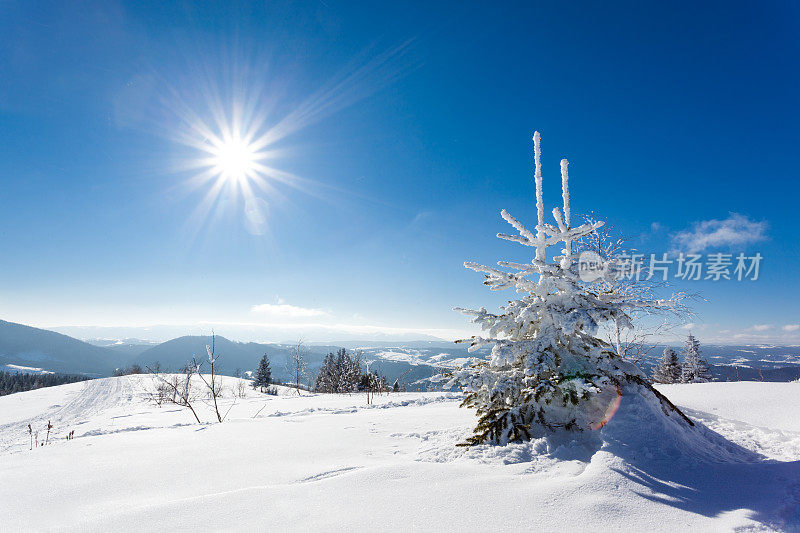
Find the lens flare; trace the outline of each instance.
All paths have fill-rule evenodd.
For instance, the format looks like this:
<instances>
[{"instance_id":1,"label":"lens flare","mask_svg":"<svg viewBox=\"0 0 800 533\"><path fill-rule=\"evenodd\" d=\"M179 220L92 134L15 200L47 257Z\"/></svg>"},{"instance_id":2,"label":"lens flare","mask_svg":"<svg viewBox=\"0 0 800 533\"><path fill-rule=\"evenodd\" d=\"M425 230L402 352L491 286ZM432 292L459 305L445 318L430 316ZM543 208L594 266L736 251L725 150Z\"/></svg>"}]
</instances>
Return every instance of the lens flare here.
<instances>
[{"instance_id":1,"label":"lens flare","mask_svg":"<svg viewBox=\"0 0 800 533\"><path fill-rule=\"evenodd\" d=\"M281 167L299 152L286 143L296 143L301 132L382 89L415 68L416 64L409 52L412 40L378 53L371 49L359 54L337 74L304 97L278 71L273 71L267 54L243 50L237 47L207 50L200 46L204 53L185 53L189 65L184 76L164 75L166 95L162 99L171 123L166 132L170 139L191 150L177 157L171 172L189 176L180 185L191 192L200 191L203 195L186 221L186 228L196 237L201 230L219 219L233 215L240 220L245 230L254 235L268 235L268 219L279 211L293 209L288 192L293 189L327 202L346 193L327 182L301 177Z\"/></svg>"},{"instance_id":2,"label":"lens flare","mask_svg":"<svg viewBox=\"0 0 800 533\"><path fill-rule=\"evenodd\" d=\"M621 392L618 388L615 390L616 394L606 406L601 419L594 423L590 426L592 430L598 430L605 426L611 420L618 410L621 404L622 396Z\"/></svg>"}]
</instances>

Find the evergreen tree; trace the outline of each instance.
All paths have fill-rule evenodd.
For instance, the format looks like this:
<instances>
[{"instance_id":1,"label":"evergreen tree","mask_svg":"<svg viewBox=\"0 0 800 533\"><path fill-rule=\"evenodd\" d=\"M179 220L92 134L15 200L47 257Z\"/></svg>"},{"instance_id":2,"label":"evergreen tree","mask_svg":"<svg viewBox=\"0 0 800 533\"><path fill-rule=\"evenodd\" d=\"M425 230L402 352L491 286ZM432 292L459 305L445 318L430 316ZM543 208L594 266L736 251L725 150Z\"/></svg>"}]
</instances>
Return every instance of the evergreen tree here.
<instances>
[{"instance_id":1,"label":"evergreen tree","mask_svg":"<svg viewBox=\"0 0 800 533\"><path fill-rule=\"evenodd\" d=\"M341 392L351 393L357 391L362 371L361 351L356 351L353 355L349 357L344 372L344 386Z\"/></svg>"},{"instance_id":2,"label":"evergreen tree","mask_svg":"<svg viewBox=\"0 0 800 533\"><path fill-rule=\"evenodd\" d=\"M265 352L259 363L253 383L253 388L259 388L261 392L265 392L265 388L269 386L272 380L271 373L270 362L267 354Z\"/></svg>"},{"instance_id":3,"label":"evergreen tree","mask_svg":"<svg viewBox=\"0 0 800 533\"><path fill-rule=\"evenodd\" d=\"M336 365L336 360L333 354L329 352L326 356L317 375L314 388L315 392L329 393L336 392L337 388Z\"/></svg>"},{"instance_id":4,"label":"evergreen tree","mask_svg":"<svg viewBox=\"0 0 800 533\"><path fill-rule=\"evenodd\" d=\"M664 351L660 362L653 372L653 381L656 383L677 383L681 382L682 370L681 365L675 352L672 348L668 347Z\"/></svg>"},{"instance_id":5,"label":"evergreen tree","mask_svg":"<svg viewBox=\"0 0 800 533\"><path fill-rule=\"evenodd\" d=\"M463 406L476 409L479 420L473 434L464 445L487 443L502 444L530 439L534 430L581 430L602 427L608 420L609 407L619 403L621 395L635 393L658 398L665 414L678 413L689 426L694 424L650 385L635 366L622 360L610 345L596 337L599 324L606 322L632 327L625 308L636 302L623 301L619 294L604 297L604 293L592 290L581 282L572 252L572 243L603 225L599 222L574 227L570 226L570 215L567 161L561 160L563 212L555 207L553 214L557 225L545 224L542 191L540 139L538 132L534 135L536 198L538 221L534 234L503 209L502 217L517 230L518 235L497 234L500 238L535 248L535 258L529 263L498 262L498 266L517 271L513 273L469 262L466 267L485 274L484 284L494 291L514 287L526 296L510 302L496 315L483 308L476 310L456 309L468 315L490 335L486 338L475 336L470 341L471 352L487 344L492 346L490 359L453 373L449 385L458 384L466 394ZM549 263L546 259L545 248L563 242L562 254ZM537 280L527 280L528 275L539 275Z\"/></svg>"},{"instance_id":6,"label":"evergreen tree","mask_svg":"<svg viewBox=\"0 0 800 533\"><path fill-rule=\"evenodd\" d=\"M683 366L682 364L681 382L686 383L699 383L712 381L712 376L708 362L701 358L700 349L700 343L693 335L689 334L685 343L683 352L684 356Z\"/></svg>"},{"instance_id":7,"label":"evergreen tree","mask_svg":"<svg viewBox=\"0 0 800 533\"><path fill-rule=\"evenodd\" d=\"M335 368L334 388L335 388L334 392L349 392L349 375L352 363L352 359L344 348L342 348L337 351L334 368Z\"/></svg>"}]
</instances>

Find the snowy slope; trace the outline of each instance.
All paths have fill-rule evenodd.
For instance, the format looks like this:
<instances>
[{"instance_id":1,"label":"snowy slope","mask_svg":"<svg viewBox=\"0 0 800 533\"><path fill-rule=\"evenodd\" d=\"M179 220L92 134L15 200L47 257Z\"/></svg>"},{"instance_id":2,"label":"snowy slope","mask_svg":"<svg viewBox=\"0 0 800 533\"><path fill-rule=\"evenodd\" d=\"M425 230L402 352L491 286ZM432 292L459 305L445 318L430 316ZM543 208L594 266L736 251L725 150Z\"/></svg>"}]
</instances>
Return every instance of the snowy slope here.
<instances>
[{"instance_id":1,"label":"snowy slope","mask_svg":"<svg viewBox=\"0 0 800 533\"><path fill-rule=\"evenodd\" d=\"M681 405L688 408L707 411L724 418L738 420L753 425L800 432L800 382L766 384L761 382L720 382L704 384L701 388L691 384L659 385L658 389L669 396L679 398Z\"/></svg>"},{"instance_id":2,"label":"snowy slope","mask_svg":"<svg viewBox=\"0 0 800 533\"><path fill-rule=\"evenodd\" d=\"M698 386L690 384L659 385L658 389L667 396L676 398L686 413L715 431L724 435L733 442L770 458L787 461L800 459L800 382L784 383L738 382L717 382Z\"/></svg>"},{"instance_id":3,"label":"snowy slope","mask_svg":"<svg viewBox=\"0 0 800 533\"><path fill-rule=\"evenodd\" d=\"M474 413L458 407L458 396L445 393L400 393L376 397L374 406L367 406L363 395L264 396L250 391L246 399L237 399L225 423L197 425L189 413L174 406L155 407L146 400L152 382L148 376L127 376L61 386L0 397L0 522L5 530L77 529L94 531L170 528L188 531L204 529L373 530L521 530L648 531L761 529L788 530L800 528L800 437L796 425L800 383L720 383L661 387L662 392L727 439L701 428L687 435L670 422L653 427L651 405L627 396L610 424L577 443L545 438L505 447L455 448L474 424ZM49 418L54 423L54 443L29 452L27 422L41 429ZM76 439L67 442L62 437L74 428ZM201 419L211 420L209 408L203 405ZM237 382L232 378L225 380L229 391Z\"/></svg>"}]
</instances>

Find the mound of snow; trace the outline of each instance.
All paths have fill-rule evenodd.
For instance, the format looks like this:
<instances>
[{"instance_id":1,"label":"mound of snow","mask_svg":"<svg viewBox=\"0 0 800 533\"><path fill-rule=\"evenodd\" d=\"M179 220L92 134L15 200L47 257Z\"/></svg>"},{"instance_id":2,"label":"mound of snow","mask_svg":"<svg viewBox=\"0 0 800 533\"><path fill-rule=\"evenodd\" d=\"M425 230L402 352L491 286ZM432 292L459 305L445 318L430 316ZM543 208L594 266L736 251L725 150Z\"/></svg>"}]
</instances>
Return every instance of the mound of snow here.
<instances>
[{"instance_id":1,"label":"mound of snow","mask_svg":"<svg viewBox=\"0 0 800 533\"><path fill-rule=\"evenodd\" d=\"M716 415L758 426L765 426L777 429L800 432L800 381L785 383L742 382L718 382L705 384L701 388L692 384L659 385L657 388L666 395L680 398L681 405L694 410L707 410ZM708 408L709 402L713 403L713 407Z\"/></svg>"},{"instance_id":2,"label":"mound of snow","mask_svg":"<svg viewBox=\"0 0 800 533\"><path fill-rule=\"evenodd\" d=\"M800 382L782 383L742 382L717 382L698 386L691 384L659 385L658 389L670 397L676 398L686 413L714 431L723 435L731 441L771 459L790 461L800 457Z\"/></svg>"}]
</instances>

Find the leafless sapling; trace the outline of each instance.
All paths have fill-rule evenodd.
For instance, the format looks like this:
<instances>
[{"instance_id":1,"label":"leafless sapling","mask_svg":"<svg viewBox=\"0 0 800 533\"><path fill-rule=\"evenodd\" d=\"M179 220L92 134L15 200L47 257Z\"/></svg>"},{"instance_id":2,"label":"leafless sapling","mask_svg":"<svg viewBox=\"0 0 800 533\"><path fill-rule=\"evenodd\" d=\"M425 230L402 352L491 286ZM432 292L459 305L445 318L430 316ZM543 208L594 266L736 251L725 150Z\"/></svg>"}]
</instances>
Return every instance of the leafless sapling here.
<instances>
[{"instance_id":1,"label":"leafless sapling","mask_svg":"<svg viewBox=\"0 0 800 533\"><path fill-rule=\"evenodd\" d=\"M192 404L192 399L190 396L190 382L193 374L200 371L193 358L193 362L184 367L184 371L185 383L179 383L177 377L173 376L173 379L168 379L161 374L157 373L148 367L147 371L151 374L156 377L159 383L165 386L167 390L171 391L171 396L166 396L164 399L178 405L188 408L198 423L202 423L199 418Z\"/></svg>"},{"instance_id":2,"label":"leafless sapling","mask_svg":"<svg viewBox=\"0 0 800 533\"><path fill-rule=\"evenodd\" d=\"M210 384L206 379L202 373L197 373L209 390L209 394L212 400L218 422L222 422L224 418L220 413L217 399L220 395L221 397L222 389L221 383L216 383L216 374L215 367L218 356L215 350L215 335L212 333L212 344L206 346L207 353L210 366Z\"/></svg>"},{"instance_id":3,"label":"leafless sapling","mask_svg":"<svg viewBox=\"0 0 800 533\"><path fill-rule=\"evenodd\" d=\"M300 395L301 385L301 381L307 376L307 365L306 361L308 351L301 339L292 347L287 364L287 370L293 377L297 394Z\"/></svg>"}]
</instances>

